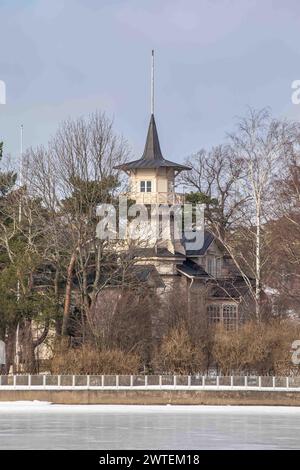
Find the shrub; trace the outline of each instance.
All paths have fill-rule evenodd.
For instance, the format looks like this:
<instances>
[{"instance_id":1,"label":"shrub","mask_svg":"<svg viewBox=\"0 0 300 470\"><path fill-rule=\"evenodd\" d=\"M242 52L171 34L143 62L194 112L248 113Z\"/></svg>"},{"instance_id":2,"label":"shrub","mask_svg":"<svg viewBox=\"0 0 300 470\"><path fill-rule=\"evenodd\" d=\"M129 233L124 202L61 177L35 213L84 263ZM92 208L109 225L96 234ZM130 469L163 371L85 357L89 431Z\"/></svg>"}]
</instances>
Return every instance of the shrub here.
<instances>
[{"instance_id":1,"label":"shrub","mask_svg":"<svg viewBox=\"0 0 300 470\"><path fill-rule=\"evenodd\" d=\"M51 361L51 373L56 374L92 374L97 375L105 374L109 375L128 374L137 374L140 368L140 358L137 354L131 353L127 353L117 349L111 350L102 350L96 347L89 345L84 345L79 348L69 348L61 347L56 350Z\"/></svg>"},{"instance_id":2,"label":"shrub","mask_svg":"<svg viewBox=\"0 0 300 470\"><path fill-rule=\"evenodd\" d=\"M164 337L160 346L156 351L153 362L154 368L162 372L168 372L174 374L190 374L201 371L204 367L205 355L201 349L193 345L187 330L184 326L181 325L172 329L168 335Z\"/></svg>"},{"instance_id":3,"label":"shrub","mask_svg":"<svg viewBox=\"0 0 300 470\"><path fill-rule=\"evenodd\" d=\"M221 326L217 327L215 337L213 348L213 357L216 364L219 369L223 374L244 373L286 375L292 373L299 373L299 367L292 366L291 357L291 346L294 340L300 337L299 327L295 327L295 325L288 321L276 321L259 324L253 321L241 326L238 330L228 331Z\"/></svg>"}]
</instances>

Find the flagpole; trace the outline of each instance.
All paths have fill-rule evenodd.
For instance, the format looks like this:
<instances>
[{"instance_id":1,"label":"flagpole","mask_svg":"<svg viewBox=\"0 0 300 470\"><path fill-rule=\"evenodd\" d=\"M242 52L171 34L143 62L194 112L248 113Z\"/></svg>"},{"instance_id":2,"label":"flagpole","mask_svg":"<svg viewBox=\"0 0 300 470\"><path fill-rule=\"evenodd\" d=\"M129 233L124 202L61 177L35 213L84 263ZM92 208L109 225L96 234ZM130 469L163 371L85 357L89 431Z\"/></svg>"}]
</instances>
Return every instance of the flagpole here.
<instances>
[{"instance_id":1,"label":"flagpole","mask_svg":"<svg viewBox=\"0 0 300 470\"><path fill-rule=\"evenodd\" d=\"M151 63L151 115L154 115L154 50L152 50Z\"/></svg>"},{"instance_id":2,"label":"flagpole","mask_svg":"<svg viewBox=\"0 0 300 470\"><path fill-rule=\"evenodd\" d=\"M22 199L21 195L23 180L23 123L20 127L20 154L19 177L19 188L20 192L19 207L18 221L20 225L22 218ZM16 370L18 374L19 371L19 322L18 322L16 331L15 358ZM17 302L21 301L20 300L20 282L18 279L17 284Z\"/></svg>"}]
</instances>

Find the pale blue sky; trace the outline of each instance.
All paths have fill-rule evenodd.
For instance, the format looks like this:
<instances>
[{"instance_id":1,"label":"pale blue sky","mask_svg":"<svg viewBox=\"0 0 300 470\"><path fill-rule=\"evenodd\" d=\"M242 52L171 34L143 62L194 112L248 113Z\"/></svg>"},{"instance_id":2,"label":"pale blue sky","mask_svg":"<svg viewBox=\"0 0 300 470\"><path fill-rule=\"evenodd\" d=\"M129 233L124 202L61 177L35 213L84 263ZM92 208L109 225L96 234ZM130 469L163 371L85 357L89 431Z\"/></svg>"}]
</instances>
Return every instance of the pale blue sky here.
<instances>
[{"instance_id":1,"label":"pale blue sky","mask_svg":"<svg viewBox=\"0 0 300 470\"><path fill-rule=\"evenodd\" d=\"M88 114L97 109L104 110L115 119L115 128L128 139L136 158L142 153L149 119L150 105L150 54L153 47L156 55L156 99L155 112L163 153L166 158L179 161L196 150L222 142L226 133L233 128L235 116L244 114L248 105L258 108L270 106L275 116L300 119L300 107L291 103L291 82L300 78L300 2L295 0L159 0L0 0L0 79L7 83L7 105L0 105L0 139L5 141L7 151L15 156L19 150L19 126L23 122L25 146L46 143L62 119Z\"/></svg>"}]
</instances>

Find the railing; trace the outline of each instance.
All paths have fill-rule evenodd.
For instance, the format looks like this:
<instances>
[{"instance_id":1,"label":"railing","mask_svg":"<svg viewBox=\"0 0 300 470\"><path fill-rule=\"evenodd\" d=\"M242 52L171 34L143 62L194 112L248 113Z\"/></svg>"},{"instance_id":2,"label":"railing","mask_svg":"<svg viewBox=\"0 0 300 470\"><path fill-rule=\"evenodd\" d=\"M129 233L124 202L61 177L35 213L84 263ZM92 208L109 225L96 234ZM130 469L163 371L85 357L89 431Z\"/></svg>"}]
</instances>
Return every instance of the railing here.
<instances>
[{"instance_id":1,"label":"railing","mask_svg":"<svg viewBox=\"0 0 300 470\"><path fill-rule=\"evenodd\" d=\"M136 203L145 204L183 204L185 201L185 195L183 194L172 192L132 192L128 194L130 198L135 200Z\"/></svg>"},{"instance_id":2,"label":"railing","mask_svg":"<svg viewBox=\"0 0 300 470\"><path fill-rule=\"evenodd\" d=\"M253 376L230 376L174 375L61 375L2 375L0 378L0 390L27 390L31 389L42 390L76 390L99 389L113 389L160 390L187 390L192 389L199 390L255 390L300 391L300 376L291 377Z\"/></svg>"}]
</instances>

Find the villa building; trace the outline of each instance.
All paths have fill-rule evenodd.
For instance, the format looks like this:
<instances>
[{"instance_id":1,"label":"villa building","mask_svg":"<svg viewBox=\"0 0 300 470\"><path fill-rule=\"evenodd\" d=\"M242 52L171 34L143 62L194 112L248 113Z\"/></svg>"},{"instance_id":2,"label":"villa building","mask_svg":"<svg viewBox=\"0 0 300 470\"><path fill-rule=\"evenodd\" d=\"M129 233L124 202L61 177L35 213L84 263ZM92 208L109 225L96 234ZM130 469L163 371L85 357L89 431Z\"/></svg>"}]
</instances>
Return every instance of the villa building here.
<instances>
[{"instance_id":1,"label":"villa building","mask_svg":"<svg viewBox=\"0 0 300 470\"><path fill-rule=\"evenodd\" d=\"M160 290L163 285L166 291L174 290L184 292L189 299L203 293L204 287L207 293L206 304L208 321L213 324L222 323L228 328L237 328L239 323L243 321L244 301L248 293L244 281L236 270L230 257L222 245L209 231L205 230L203 246L195 250L187 249L185 240L176 240L171 228L168 239L159 239L152 241L149 245L142 248L137 248L135 255L137 265L144 265L145 270L150 267L156 269L161 279ZM182 171L190 171L188 166L164 159L161 151L155 119L152 112L150 120L144 152L141 158L115 167L124 171L129 176L130 182L127 196L138 204L171 206L175 204L183 204L185 195L176 193L175 188L175 178Z\"/></svg>"}]
</instances>

